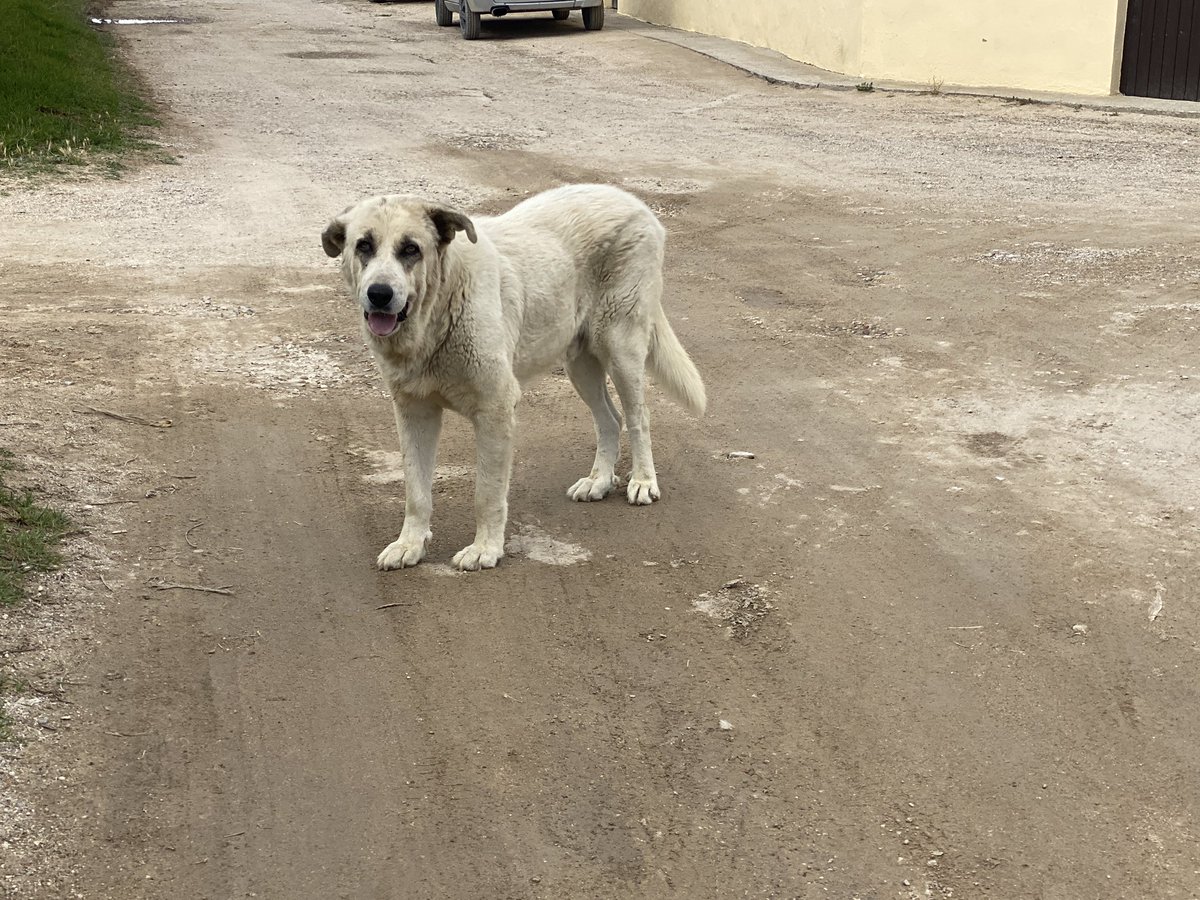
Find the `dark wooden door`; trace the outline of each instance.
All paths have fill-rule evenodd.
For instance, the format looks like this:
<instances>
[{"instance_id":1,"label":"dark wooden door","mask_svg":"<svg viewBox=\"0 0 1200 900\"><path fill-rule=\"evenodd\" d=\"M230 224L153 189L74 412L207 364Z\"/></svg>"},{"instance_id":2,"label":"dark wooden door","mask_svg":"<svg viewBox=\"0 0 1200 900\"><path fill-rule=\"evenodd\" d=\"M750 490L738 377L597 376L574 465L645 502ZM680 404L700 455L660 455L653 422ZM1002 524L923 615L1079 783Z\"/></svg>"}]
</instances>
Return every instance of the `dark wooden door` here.
<instances>
[{"instance_id":1,"label":"dark wooden door","mask_svg":"<svg viewBox=\"0 0 1200 900\"><path fill-rule=\"evenodd\" d=\"M1129 0L1121 78L1121 94L1180 100L1200 101L1200 0Z\"/></svg>"}]
</instances>

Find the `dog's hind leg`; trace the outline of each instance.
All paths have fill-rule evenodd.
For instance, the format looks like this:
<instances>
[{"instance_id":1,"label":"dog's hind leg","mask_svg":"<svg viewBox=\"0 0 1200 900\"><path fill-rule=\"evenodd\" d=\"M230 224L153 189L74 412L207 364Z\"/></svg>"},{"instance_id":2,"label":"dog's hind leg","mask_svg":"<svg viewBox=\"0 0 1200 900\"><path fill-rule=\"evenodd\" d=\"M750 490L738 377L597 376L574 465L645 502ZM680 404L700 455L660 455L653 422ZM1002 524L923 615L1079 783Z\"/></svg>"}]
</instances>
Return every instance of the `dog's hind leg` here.
<instances>
[{"instance_id":1,"label":"dog's hind leg","mask_svg":"<svg viewBox=\"0 0 1200 900\"><path fill-rule=\"evenodd\" d=\"M627 500L634 505L648 505L660 497L652 454L649 426L649 419L644 400L645 370L648 353L648 335L645 330L632 328L625 330L623 339L609 341L609 371L624 409L630 443L632 460L631 473L627 488Z\"/></svg>"},{"instance_id":2,"label":"dog's hind leg","mask_svg":"<svg viewBox=\"0 0 1200 900\"><path fill-rule=\"evenodd\" d=\"M597 443L597 448L593 466L589 475L576 481L567 491L568 498L578 501L593 501L602 499L621 484L614 470L619 454L621 419L608 391L604 366L590 351L585 349L567 362L566 368L572 383L593 414Z\"/></svg>"}]
</instances>

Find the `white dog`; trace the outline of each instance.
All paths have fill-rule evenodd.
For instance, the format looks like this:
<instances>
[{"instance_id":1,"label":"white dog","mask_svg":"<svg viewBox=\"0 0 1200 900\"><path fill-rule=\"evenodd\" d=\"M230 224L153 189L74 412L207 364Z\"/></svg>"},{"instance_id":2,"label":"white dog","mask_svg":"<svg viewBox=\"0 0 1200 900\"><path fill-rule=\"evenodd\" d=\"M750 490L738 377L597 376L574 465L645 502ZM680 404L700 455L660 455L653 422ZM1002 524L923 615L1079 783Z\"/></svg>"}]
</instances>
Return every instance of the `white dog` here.
<instances>
[{"instance_id":1,"label":"white dog","mask_svg":"<svg viewBox=\"0 0 1200 900\"><path fill-rule=\"evenodd\" d=\"M394 402L404 459L406 505L402 531L377 557L381 570L417 565L431 537L432 484L443 410L449 407L473 422L477 444L476 531L474 542L454 556L454 566L466 570L494 567L503 554L516 408L523 383L563 361L574 387L593 412L598 444L592 471L569 488L568 496L577 501L600 500L621 484L615 471L622 422L607 389L606 374L612 378L627 420L633 462L626 495L632 504L649 504L659 497L643 394L646 367L672 396L698 416L707 403L702 379L668 323L661 304L665 230L648 207L630 194L609 186L582 185L559 188L530 198L502 216L472 220L457 210L402 194L366 199L332 219L321 237L326 254L341 258L344 278L363 311L363 329Z\"/></svg>"}]
</instances>

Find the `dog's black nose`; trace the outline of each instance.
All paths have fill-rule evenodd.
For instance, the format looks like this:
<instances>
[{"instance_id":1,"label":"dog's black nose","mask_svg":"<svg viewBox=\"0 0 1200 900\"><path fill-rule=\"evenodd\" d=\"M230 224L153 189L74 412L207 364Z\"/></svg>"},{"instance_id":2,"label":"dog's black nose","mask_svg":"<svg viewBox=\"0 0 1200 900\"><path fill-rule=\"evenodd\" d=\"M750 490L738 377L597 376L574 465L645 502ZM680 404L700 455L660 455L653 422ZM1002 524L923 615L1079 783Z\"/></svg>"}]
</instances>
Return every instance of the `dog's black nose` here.
<instances>
[{"instance_id":1,"label":"dog's black nose","mask_svg":"<svg viewBox=\"0 0 1200 900\"><path fill-rule=\"evenodd\" d=\"M394 294L393 289L389 286L385 284L372 284L367 289L367 297L372 306L378 308L382 308L387 306L392 302Z\"/></svg>"}]
</instances>

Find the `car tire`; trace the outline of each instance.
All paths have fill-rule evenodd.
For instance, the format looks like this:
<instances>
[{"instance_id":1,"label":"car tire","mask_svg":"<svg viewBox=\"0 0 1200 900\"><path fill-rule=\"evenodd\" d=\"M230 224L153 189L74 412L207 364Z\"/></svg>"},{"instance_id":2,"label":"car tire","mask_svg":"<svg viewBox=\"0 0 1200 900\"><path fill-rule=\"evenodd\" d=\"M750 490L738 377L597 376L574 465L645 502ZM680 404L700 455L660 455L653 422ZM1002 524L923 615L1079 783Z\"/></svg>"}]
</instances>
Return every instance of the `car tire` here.
<instances>
[{"instance_id":1,"label":"car tire","mask_svg":"<svg viewBox=\"0 0 1200 900\"><path fill-rule=\"evenodd\" d=\"M481 29L481 14L470 10L466 0L459 0L460 7L459 16L460 27L463 39L468 40L475 40L480 37Z\"/></svg>"},{"instance_id":2,"label":"car tire","mask_svg":"<svg viewBox=\"0 0 1200 900\"><path fill-rule=\"evenodd\" d=\"M435 18L438 26L453 26L453 14L445 5L443 0L434 0Z\"/></svg>"},{"instance_id":3,"label":"car tire","mask_svg":"<svg viewBox=\"0 0 1200 900\"><path fill-rule=\"evenodd\" d=\"M597 31L602 29L604 24L604 6L595 6L582 9L583 21L586 30L590 30Z\"/></svg>"},{"instance_id":4,"label":"car tire","mask_svg":"<svg viewBox=\"0 0 1200 900\"><path fill-rule=\"evenodd\" d=\"M563 9L556 9L552 11L553 18L560 21L568 19L571 10Z\"/></svg>"}]
</instances>

